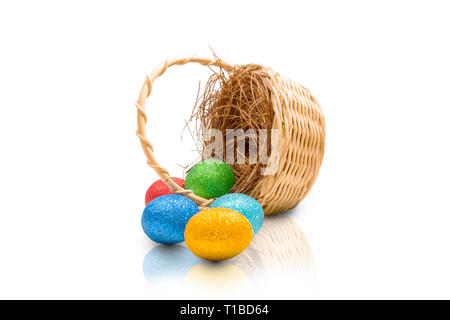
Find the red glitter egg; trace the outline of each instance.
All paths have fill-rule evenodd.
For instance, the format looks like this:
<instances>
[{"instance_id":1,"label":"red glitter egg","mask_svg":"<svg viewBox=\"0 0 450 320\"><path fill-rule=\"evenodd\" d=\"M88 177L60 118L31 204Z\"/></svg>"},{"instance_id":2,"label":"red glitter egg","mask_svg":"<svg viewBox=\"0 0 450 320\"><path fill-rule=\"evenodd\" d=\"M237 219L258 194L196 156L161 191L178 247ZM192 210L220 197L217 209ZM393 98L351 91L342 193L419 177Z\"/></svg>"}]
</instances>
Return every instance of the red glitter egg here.
<instances>
[{"instance_id":1,"label":"red glitter egg","mask_svg":"<svg viewBox=\"0 0 450 320\"><path fill-rule=\"evenodd\" d=\"M160 179L156 181L148 188L148 189L145 196L145 205L146 205L156 198L161 196L170 194L174 194L166 184ZM175 183L184 188L185 184L185 182L182 178L171 177L171 178Z\"/></svg>"}]
</instances>

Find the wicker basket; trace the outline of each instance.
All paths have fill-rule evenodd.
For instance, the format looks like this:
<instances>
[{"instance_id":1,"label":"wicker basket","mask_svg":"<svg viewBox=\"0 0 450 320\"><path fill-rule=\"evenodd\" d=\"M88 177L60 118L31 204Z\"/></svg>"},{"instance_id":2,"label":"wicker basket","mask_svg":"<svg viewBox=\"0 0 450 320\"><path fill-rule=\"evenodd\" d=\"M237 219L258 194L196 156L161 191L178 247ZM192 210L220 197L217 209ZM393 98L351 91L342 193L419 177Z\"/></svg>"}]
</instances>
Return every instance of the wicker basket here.
<instances>
[{"instance_id":1,"label":"wicker basket","mask_svg":"<svg viewBox=\"0 0 450 320\"><path fill-rule=\"evenodd\" d=\"M319 105L306 88L297 84L266 67L258 66L266 72L271 84L271 103L274 113L272 129L279 129L278 151L279 157L278 171L273 175L262 175L254 189L247 193L258 200L264 208L265 214L273 214L293 208L307 195L318 175L324 154L325 134L325 121ZM142 88L136 105L137 109L137 120L138 128L136 133L139 138L149 166L153 168L158 175L174 192L188 197L199 205L201 209L208 207L214 199L204 199L193 194L191 190L186 190L177 185L170 177L169 172L160 165L155 157L153 148L146 136L146 121L145 104L152 90L152 83L171 66L192 63L197 63L205 66L222 68L228 72L233 72L237 67L228 64L218 59L213 60L195 57L167 60L153 70L147 78Z\"/></svg>"}]
</instances>

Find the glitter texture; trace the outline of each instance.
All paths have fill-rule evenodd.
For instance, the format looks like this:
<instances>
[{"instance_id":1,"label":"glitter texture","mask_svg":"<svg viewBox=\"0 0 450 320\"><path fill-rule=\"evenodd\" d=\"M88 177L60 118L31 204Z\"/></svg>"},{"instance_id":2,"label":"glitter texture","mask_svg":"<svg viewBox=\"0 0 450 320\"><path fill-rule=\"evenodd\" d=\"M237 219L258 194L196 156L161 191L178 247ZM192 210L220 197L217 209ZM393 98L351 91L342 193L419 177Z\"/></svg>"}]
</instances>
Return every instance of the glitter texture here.
<instances>
[{"instance_id":1,"label":"glitter texture","mask_svg":"<svg viewBox=\"0 0 450 320\"><path fill-rule=\"evenodd\" d=\"M257 200L247 195L239 193L234 193L230 194L227 194L215 200L210 206L210 208L226 208L234 210L240 213L246 217L249 221L253 229L253 233L256 234L262 226L264 219L264 212L262 207Z\"/></svg>"},{"instance_id":2,"label":"glitter texture","mask_svg":"<svg viewBox=\"0 0 450 320\"><path fill-rule=\"evenodd\" d=\"M145 205L149 205L147 204L158 197L169 194L174 194L166 184L160 179L156 181L148 188L148 189L145 196ZM175 183L184 188L185 181L181 178L171 177L171 178Z\"/></svg>"},{"instance_id":3,"label":"glitter texture","mask_svg":"<svg viewBox=\"0 0 450 320\"><path fill-rule=\"evenodd\" d=\"M208 199L221 196L227 193L234 186L235 180L234 172L231 166L221 160L215 159L207 159L197 164L188 172L185 184L186 188L192 190L195 195Z\"/></svg>"},{"instance_id":4,"label":"glitter texture","mask_svg":"<svg viewBox=\"0 0 450 320\"><path fill-rule=\"evenodd\" d=\"M233 257L239 254L247 248L251 241L253 236L253 232L250 222L240 213L230 209L224 208L212 208L201 211L192 217L186 225L185 236L186 245L195 255L203 259L217 261L228 259Z\"/></svg>"},{"instance_id":5,"label":"glitter texture","mask_svg":"<svg viewBox=\"0 0 450 320\"><path fill-rule=\"evenodd\" d=\"M152 240L159 243L168 244L178 243L184 241L184 232L186 224L192 216L198 212L199 210L196 204L191 200L179 195L165 195L155 199L148 204L145 209L142 216L142 227L147 236Z\"/></svg>"}]
</instances>

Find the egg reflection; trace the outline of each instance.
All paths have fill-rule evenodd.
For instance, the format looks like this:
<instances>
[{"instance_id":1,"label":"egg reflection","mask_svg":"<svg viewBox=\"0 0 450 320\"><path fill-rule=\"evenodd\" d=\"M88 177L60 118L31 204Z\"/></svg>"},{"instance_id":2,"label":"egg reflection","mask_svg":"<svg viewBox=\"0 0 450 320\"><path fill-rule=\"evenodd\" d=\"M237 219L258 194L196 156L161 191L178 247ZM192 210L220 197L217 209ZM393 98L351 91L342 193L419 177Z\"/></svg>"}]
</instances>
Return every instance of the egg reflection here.
<instances>
[{"instance_id":1,"label":"egg reflection","mask_svg":"<svg viewBox=\"0 0 450 320\"><path fill-rule=\"evenodd\" d=\"M195 265L188 273L185 278L185 284L191 286L202 287L211 290L231 290L238 289L250 283L246 274L238 267L226 262L217 263L208 261Z\"/></svg>"},{"instance_id":2,"label":"egg reflection","mask_svg":"<svg viewBox=\"0 0 450 320\"><path fill-rule=\"evenodd\" d=\"M238 256L232 259L217 263L203 260L192 254L186 247L178 245L169 246L159 245L151 249L146 256L143 263L144 274L149 283L166 282L175 282L179 284L185 284L187 288L194 286L202 288L209 288L217 290L239 288L250 283L262 285L270 280L279 281L284 277L288 281L295 280L299 278L310 278L314 274L315 266L313 254L308 240L299 226L284 214L266 217L263 225L246 250Z\"/></svg>"},{"instance_id":3,"label":"egg reflection","mask_svg":"<svg viewBox=\"0 0 450 320\"><path fill-rule=\"evenodd\" d=\"M178 245L166 246L168 245L157 245L150 250L145 257L143 263L143 271L145 277L149 283L154 284L169 281L177 282L178 281L182 281L189 270L194 266L202 261L202 260L194 255L185 247Z\"/></svg>"}]
</instances>

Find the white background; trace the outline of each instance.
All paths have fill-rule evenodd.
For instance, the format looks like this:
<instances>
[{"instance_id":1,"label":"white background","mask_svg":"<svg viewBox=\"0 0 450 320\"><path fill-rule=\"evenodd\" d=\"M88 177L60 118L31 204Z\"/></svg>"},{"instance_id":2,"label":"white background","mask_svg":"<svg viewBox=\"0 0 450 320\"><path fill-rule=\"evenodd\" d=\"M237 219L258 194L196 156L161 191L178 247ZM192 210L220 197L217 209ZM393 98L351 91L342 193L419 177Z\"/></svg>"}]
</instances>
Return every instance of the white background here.
<instances>
[{"instance_id":1,"label":"white background","mask_svg":"<svg viewBox=\"0 0 450 320\"><path fill-rule=\"evenodd\" d=\"M251 298L450 298L449 118L450 114L450 78L449 5L444 1L121 1L1 1L0 14L0 298ZM254 270L261 277L251 277L225 264L203 264L203 271L159 278L154 284L144 278L143 261L148 251L155 246L142 232L140 222L146 189L157 177L147 165L136 136L135 102L146 74L167 57L198 55L211 57L210 45L225 62L242 64L251 62L264 64L310 89L322 106L327 125L326 153L320 175L310 194L300 206L286 214L309 241L315 262L315 271L290 270L299 277L277 281L276 271ZM157 83L149 100L149 135L161 163L175 176L183 176L182 166L196 159L191 138L180 140L181 129L193 106L199 80L207 80L209 69L196 66L172 67Z\"/></svg>"}]
</instances>

